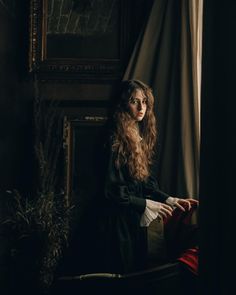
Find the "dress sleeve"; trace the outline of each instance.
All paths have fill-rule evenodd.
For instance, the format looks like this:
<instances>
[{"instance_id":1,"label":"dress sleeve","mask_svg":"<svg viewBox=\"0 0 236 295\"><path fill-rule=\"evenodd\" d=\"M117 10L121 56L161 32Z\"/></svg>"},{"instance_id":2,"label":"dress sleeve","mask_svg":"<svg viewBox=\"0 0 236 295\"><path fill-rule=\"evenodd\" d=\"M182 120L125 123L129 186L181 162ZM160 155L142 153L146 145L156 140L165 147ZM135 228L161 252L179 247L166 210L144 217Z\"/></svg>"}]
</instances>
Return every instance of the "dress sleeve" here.
<instances>
[{"instance_id":1,"label":"dress sleeve","mask_svg":"<svg viewBox=\"0 0 236 295\"><path fill-rule=\"evenodd\" d=\"M156 201L163 202L165 202L169 196L168 194L160 190L159 187L157 180L152 176L150 176L146 182L144 182L143 188L143 192L145 195L150 196L150 198Z\"/></svg>"},{"instance_id":2,"label":"dress sleeve","mask_svg":"<svg viewBox=\"0 0 236 295\"><path fill-rule=\"evenodd\" d=\"M145 209L146 205L146 200L136 194L134 190L129 186L128 182L124 179L123 170L115 168L115 153L109 149L108 161L107 170L105 181L105 197L113 207L121 208L130 207L139 212L139 213L143 213Z\"/></svg>"}]
</instances>

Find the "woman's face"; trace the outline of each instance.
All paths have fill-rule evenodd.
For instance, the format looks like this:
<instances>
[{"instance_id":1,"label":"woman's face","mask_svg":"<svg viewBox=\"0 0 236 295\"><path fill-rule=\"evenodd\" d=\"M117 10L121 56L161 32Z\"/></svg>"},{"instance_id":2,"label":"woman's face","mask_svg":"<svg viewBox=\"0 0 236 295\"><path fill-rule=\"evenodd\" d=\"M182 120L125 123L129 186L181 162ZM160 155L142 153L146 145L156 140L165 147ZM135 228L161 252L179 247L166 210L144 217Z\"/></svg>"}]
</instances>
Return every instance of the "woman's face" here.
<instances>
[{"instance_id":1,"label":"woman's face","mask_svg":"<svg viewBox=\"0 0 236 295\"><path fill-rule=\"evenodd\" d=\"M147 99L142 90L138 89L134 91L134 92L128 103L128 108L130 113L132 117L135 121L141 121L144 117L146 113L147 107Z\"/></svg>"}]
</instances>

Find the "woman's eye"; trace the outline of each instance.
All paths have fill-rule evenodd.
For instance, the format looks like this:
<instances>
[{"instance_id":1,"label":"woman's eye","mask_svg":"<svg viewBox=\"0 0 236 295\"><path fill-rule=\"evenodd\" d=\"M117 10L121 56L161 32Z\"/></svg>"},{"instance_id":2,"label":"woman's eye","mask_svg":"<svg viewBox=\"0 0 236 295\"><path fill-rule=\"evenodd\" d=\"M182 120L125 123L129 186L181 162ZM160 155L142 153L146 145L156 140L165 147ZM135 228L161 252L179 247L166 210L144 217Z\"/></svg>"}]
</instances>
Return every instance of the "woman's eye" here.
<instances>
[{"instance_id":1,"label":"woman's eye","mask_svg":"<svg viewBox=\"0 0 236 295\"><path fill-rule=\"evenodd\" d=\"M133 104L137 104L138 102L138 100L136 99L132 99L129 101Z\"/></svg>"},{"instance_id":2,"label":"woman's eye","mask_svg":"<svg viewBox=\"0 0 236 295\"><path fill-rule=\"evenodd\" d=\"M142 104L140 103L144 104L147 104L147 99L142 100L142 101L138 99L132 98L130 99L130 103L135 104L140 104L138 103Z\"/></svg>"}]
</instances>

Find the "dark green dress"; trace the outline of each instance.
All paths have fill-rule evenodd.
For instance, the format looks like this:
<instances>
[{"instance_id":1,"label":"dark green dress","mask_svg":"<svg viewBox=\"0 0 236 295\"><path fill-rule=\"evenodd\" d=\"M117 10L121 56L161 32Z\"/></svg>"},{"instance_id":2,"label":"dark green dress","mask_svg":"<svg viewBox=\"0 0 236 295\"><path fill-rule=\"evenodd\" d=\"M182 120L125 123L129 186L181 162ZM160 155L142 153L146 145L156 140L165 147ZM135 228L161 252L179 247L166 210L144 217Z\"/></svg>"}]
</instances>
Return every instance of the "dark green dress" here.
<instances>
[{"instance_id":1,"label":"dark green dress","mask_svg":"<svg viewBox=\"0 0 236 295\"><path fill-rule=\"evenodd\" d=\"M170 196L160 191L157 182L153 176L150 176L146 182L134 180L130 175L126 165L118 169L115 166L116 153L111 151L111 145L107 145L105 153L108 159L104 161L106 169L104 181L105 184L100 195L102 198L99 202L99 211L97 215L97 223L98 235L96 244L99 260L98 271L103 272L122 273L126 273L140 270L145 268L147 260L147 227L140 227L140 220L146 206L146 197L163 203Z\"/></svg>"}]
</instances>

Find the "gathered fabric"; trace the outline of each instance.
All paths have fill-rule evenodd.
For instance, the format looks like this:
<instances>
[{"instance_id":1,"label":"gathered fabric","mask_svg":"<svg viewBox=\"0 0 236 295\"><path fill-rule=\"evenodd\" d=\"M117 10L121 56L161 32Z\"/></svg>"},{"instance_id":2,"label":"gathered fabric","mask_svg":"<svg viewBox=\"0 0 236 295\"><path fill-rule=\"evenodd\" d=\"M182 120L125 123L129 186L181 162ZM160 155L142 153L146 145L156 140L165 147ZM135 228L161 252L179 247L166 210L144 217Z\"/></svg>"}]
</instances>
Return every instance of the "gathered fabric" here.
<instances>
[{"instance_id":1,"label":"gathered fabric","mask_svg":"<svg viewBox=\"0 0 236 295\"><path fill-rule=\"evenodd\" d=\"M199 254L198 241L198 225L192 223L192 216L197 208L197 204L192 204L191 210L181 211L179 208L175 208L171 217L166 218L164 221L164 232L166 243L168 255L171 259L175 259L181 263L190 271L195 275L198 275L198 258Z\"/></svg>"}]
</instances>

